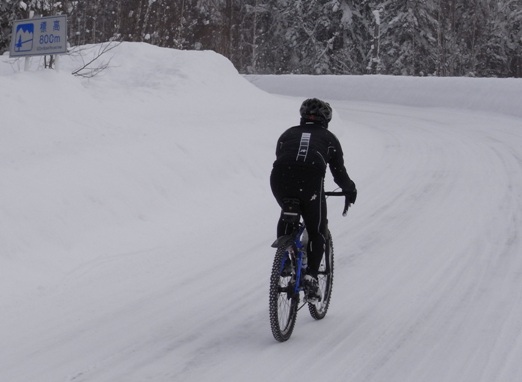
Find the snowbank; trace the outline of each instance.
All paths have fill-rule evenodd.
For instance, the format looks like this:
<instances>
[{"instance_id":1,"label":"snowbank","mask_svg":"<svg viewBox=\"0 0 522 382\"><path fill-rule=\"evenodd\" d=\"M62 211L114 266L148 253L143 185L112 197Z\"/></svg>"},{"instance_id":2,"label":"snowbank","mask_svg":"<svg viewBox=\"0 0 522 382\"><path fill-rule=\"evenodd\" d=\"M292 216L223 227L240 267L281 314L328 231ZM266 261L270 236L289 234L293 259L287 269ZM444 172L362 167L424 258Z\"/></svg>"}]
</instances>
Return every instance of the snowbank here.
<instances>
[{"instance_id":1,"label":"snowbank","mask_svg":"<svg viewBox=\"0 0 522 382\"><path fill-rule=\"evenodd\" d=\"M424 107L444 107L501 113L517 116L522 116L522 79L468 78L407 77L393 76L320 76L291 75L275 76L256 76L252 75L245 77L260 88L273 93L295 96L308 97L312 96L322 98L341 100L387 103ZM314 89L313 94L309 90Z\"/></svg>"},{"instance_id":2,"label":"snowbank","mask_svg":"<svg viewBox=\"0 0 522 382\"><path fill-rule=\"evenodd\" d=\"M11 60L5 54L0 61L0 95L2 111L0 115L0 241L2 245L0 267L4 273L0 295L12 299L20 290L31 289L43 279L53 278L85 262L108 253L119 253L156 245L164 239L176 240L177 235L194 235L193 218L198 225L213 224L212 220L205 222L204 214L221 214L227 203L214 205L213 200L226 199L228 194L238 192L230 183L231 179L243 177L250 180L242 188L253 195L263 192L255 185L265 181L251 169L271 160L272 149L266 151L266 158L251 156L250 150L263 134L260 103L274 111L269 118L275 119L290 113L285 106L241 77L227 59L211 51L195 52L159 48L145 43L123 43L101 56L89 68L108 67L92 78L75 77L70 74L98 55L103 47L99 45L81 47L70 55L60 57L58 71L42 69L42 57L31 58L31 71L23 72L24 59Z\"/></svg>"}]
</instances>

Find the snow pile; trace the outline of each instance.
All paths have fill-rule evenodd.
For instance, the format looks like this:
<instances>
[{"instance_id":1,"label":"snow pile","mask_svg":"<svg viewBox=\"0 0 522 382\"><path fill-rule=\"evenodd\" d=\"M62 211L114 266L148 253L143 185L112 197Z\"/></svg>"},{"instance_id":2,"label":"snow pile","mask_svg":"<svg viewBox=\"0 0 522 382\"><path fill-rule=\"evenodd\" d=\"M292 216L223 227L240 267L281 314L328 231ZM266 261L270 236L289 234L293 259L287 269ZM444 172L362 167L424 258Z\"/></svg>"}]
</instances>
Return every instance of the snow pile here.
<instances>
[{"instance_id":1,"label":"snow pile","mask_svg":"<svg viewBox=\"0 0 522 382\"><path fill-rule=\"evenodd\" d=\"M334 100L342 100L390 103L420 107L441 107L473 110L522 116L522 108L520 104L520 97L522 93L522 79L468 78L408 77L390 76L260 76L251 76L246 77L251 81L263 89L273 93L305 97L314 88L316 96Z\"/></svg>"},{"instance_id":2,"label":"snow pile","mask_svg":"<svg viewBox=\"0 0 522 382\"><path fill-rule=\"evenodd\" d=\"M264 174L258 170L271 160L272 148L259 157L250 155L252 149L260 144L260 137L271 143L273 138L263 132L259 102L271 109L275 135L279 128L274 125L276 119L291 112L239 76L229 61L213 52L184 52L141 44L124 44L105 54L91 66L109 64L108 68L91 79L71 76L71 72L81 67L100 52L100 46L88 46L73 55L60 57L60 71L37 70L42 58L32 58L33 68L28 72L13 72L12 66L22 64L23 60L1 64L0 88L2 92L0 163L2 170L2 213L0 217L0 232L3 249L0 259L4 271L10 275L1 281L7 285L13 277L18 278L22 289L28 286L25 279L26 266L40 276L54 275L90 259L109 253L131 251L137 248L156 246L161 237L176 241L178 235L196 235L197 226L213 225L212 210L221 207L220 216L226 213L226 195L250 191L253 198L266 191ZM12 285L2 289L1 295L13 296ZM234 179L245 179L238 190Z\"/></svg>"}]
</instances>

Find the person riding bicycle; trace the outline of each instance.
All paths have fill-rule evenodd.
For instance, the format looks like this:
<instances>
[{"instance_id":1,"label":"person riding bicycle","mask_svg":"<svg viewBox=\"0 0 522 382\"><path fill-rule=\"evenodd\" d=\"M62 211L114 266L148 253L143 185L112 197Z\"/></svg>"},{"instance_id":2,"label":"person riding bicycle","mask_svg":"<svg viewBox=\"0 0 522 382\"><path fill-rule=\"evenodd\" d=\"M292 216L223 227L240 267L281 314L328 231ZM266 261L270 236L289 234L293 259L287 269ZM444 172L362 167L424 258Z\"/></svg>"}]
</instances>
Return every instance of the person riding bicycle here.
<instances>
[{"instance_id":1,"label":"person riding bicycle","mask_svg":"<svg viewBox=\"0 0 522 382\"><path fill-rule=\"evenodd\" d=\"M276 157L270 177L270 183L273 195L282 209L284 199L293 198L300 200L301 214L307 229L309 239L307 244L308 266L304 282L307 286L309 299L320 299L317 279L318 271L325 249L326 240L327 218L326 199L324 193L324 179L328 164L335 182L347 195L350 203L354 203L357 196L357 190L355 184L350 178L344 165L343 152L339 141L335 135L327 129L332 117L332 109L328 103L315 98L304 100L300 108L301 121L299 125L287 129L278 140L276 148ZM290 234L293 227L283 221L282 216L277 223L277 237Z\"/></svg>"}]
</instances>

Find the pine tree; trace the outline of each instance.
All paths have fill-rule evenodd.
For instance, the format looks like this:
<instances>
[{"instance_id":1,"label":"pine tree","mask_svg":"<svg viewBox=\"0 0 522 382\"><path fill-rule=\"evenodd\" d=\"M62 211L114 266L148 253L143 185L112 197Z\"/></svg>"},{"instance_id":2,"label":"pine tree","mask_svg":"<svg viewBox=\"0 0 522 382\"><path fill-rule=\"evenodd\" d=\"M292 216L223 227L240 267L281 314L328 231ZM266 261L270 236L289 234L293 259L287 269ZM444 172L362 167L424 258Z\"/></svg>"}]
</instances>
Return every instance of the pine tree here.
<instances>
[{"instance_id":1,"label":"pine tree","mask_svg":"<svg viewBox=\"0 0 522 382\"><path fill-rule=\"evenodd\" d=\"M183 49L211 49L228 57L241 73L363 74L372 73L403 75L476 76L522 77L522 9L520 0L178 0L117 0L106 2L99 0L26 0L22 2L11 0L0 0L0 54L8 49L13 20L28 18L28 11L34 11L36 17L64 13L68 15L68 41L73 46L112 40L145 41L155 45Z\"/></svg>"},{"instance_id":2,"label":"pine tree","mask_svg":"<svg viewBox=\"0 0 522 382\"><path fill-rule=\"evenodd\" d=\"M437 21L434 17L435 10L431 1L422 2L422 6L418 1L404 0L388 1L380 10L381 18L381 60L382 72L389 74L402 75L429 75L435 73L435 61L433 53L437 46L436 41Z\"/></svg>"}]
</instances>

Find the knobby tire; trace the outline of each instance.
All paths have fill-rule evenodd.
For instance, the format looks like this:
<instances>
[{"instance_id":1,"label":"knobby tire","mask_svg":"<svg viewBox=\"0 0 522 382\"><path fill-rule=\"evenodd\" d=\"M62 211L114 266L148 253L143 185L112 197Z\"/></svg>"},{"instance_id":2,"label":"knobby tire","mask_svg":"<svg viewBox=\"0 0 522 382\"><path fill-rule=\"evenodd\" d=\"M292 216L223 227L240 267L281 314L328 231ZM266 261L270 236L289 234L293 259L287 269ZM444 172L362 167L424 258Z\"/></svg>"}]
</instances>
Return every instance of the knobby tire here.
<instances>
[{"instance_id":1,"label":"knobby tire","mask_svg":"<svg viewBox=\"0 0 522 382\"><path fill-rule=\"evenodd\" d=\"M321 297L321 301L317 302L309 302L308 306L310 314L314 319L319 320L325 317L329 307L333 287L334 255L333 244L330 231L328 229L327 234L327 247L319 268L318 279Z\"/></svg>"},{"instance_id":2,"label":"knobby tire","mask_svg":"<svg viewBox=\"0 0 522 382\"><path fill-rule=\"evenodd\" d=\"M275 339L280 342L286 341L291 337L296 321L298 306L298 295L293 292L296 278L295 265L289 274L282 274L282 265L284 260L288 258L288 250L293 251L292 246L286 245L278 248L275 255L270 281L269 302L269 308L270 322L272 333Z\"/></svg>"}]
</instances>

